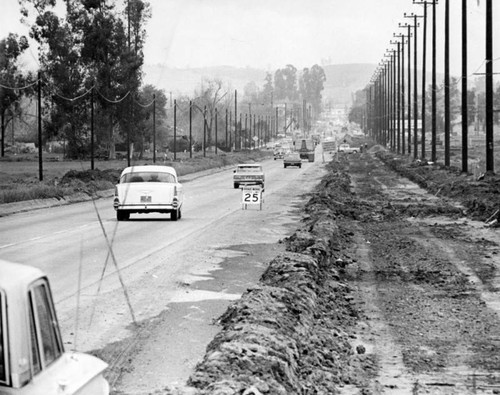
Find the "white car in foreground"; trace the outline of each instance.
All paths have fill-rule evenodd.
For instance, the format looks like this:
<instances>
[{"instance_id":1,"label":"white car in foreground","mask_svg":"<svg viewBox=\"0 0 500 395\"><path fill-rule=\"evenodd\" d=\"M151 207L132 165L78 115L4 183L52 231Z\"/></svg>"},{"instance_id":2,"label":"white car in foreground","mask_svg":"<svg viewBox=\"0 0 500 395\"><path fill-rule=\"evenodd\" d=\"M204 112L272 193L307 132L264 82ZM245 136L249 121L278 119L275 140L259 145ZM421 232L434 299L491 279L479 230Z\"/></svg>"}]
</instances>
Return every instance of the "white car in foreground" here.
<instances>
[{"instance_id":1,"label":"white car in foreground","mask_svg":"<svg viewBox=\"0 0 500 395\"><path fill-rule=\"evenodd\" d=\"M175 221L181 218L181 211L183 200L183 186L179 183L176 171L173 167L166 166L146 165L144 166L133 166L125 168L121 174L119 183L115 188L115 196L113 204L116 211L118 221L129 219L131 213L169 213L171 220Z\"/></svg>"},{"instance_id":2,"label":"white car in foreground","mask_svg":"<svg viewBox=\"0 0 500 395\"><path fill-rule=\"evenodd\" d=\"M103 361L89 354L72 351L65 351L48 278L45 274L35 267L0 260L0 395L109 395L109 385L104 376L104 372L108 365Z\"/></svg>"}]
</instances>

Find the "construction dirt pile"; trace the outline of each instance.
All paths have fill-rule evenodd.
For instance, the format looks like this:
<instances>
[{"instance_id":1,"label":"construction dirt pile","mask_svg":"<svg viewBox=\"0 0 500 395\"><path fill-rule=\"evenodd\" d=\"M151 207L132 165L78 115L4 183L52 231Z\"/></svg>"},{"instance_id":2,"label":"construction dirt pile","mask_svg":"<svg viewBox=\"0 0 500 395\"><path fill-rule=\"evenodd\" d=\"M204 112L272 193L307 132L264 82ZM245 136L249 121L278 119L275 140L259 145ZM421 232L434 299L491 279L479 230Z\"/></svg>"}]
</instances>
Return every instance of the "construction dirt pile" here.
<instances>
[{"instance_id":1,"label":"construction dirt pile","mask_svg":"<svg viewBox=\"0 0 500 395\"><path fill-rule=\"evenodd\" d=\"M489 222L496 218L500 204L497 198L500 193L500 175L487 173L475 178L472 174L463 172L455 167L446 167L441 164L430 164L425 160L419 160L415 161L406 156L396 155L384 150L377 153L378 157L390 168L424 188L436 196L444 196L460 202L467 210L467 215L475 219Z\"/></svg>"},{"instance_id":2,"label":"construction dirt pile","mask_svg":"<svg viewBox=\"0 0 500 395\"><path fill-rule=\"evenodd\" d=\"M320 184L306 206L303 225L294 235L284 241L289 252L274 259L262 277L260 286L251 289L219 319L224 328L209 345L204 359L189 380L189 384L207 394L251 394L334 393L337 387L349 383L356 383L361 371L369 371L373 364L371 357L364 356L364 348L351 344L352 328L359 315L351 304L350 287L342 278L342 273L351 258L343 252L350 241L350 232L340 228L335 218L345 215L349 218L356 214L349 208L352 195L349 189L349 178L332 163L329 173Z\"/></svg>"},{"instance_id":3,"label":"construction dirt pile","mask_svg":"<svg viewBox=\"0 0 500 395\"><path fill-rule=\"evenodd\" d=\"M222 329L209 345L203 361L198 365L187 383L191 394L376 394L383 393L406 394L500 393L500 384L496 374L500 369L500 323L494 306L499 305L498 245L491 216L497 210L498 180L494 175L476 180L455 170L416 162L377 149L375 154L345 155L327 164L328 172L305 204L302 222L294 234L285 240L287 252L271 261L258 286L250 289L219 318ZM427 194L396 173L414 180L432 192ZM484 221L480 231L468 222L473 218Z\"/></svg>"}]
</instances>

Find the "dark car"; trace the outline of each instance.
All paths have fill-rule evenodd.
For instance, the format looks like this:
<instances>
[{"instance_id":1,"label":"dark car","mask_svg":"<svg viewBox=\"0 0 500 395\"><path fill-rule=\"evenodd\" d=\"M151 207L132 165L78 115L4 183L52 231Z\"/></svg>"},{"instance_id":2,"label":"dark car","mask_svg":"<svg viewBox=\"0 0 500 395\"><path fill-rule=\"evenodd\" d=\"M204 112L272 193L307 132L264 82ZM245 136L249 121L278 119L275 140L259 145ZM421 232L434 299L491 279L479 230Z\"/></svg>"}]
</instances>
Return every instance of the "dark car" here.
<instances>
[{"instance_id":1,"label":"dark car","mask_svg":"<svg viewBox=\"0 0 500 395\"><path fill-rule=\"evenodd\" d=\"M297 166L300 168L301 168L302 162L302 160L299 153L290 153L284 157L284 162L283 160L284 166L284 168L286 168L290 166Z\"/></svg>"}]
</instances>

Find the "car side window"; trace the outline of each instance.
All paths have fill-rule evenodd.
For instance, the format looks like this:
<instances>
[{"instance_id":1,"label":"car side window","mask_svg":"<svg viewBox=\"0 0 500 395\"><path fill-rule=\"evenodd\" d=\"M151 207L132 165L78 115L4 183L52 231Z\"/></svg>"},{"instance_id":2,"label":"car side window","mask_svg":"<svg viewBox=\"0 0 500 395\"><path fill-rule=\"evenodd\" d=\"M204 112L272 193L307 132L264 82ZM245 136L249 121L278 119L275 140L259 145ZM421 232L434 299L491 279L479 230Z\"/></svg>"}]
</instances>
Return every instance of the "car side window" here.
<instances>
[{"instance_id":1,"label":"car side window","mask_svg":"<svg viewBox=\"0 0 500 395\"><path fill-rule=\"evenodd\" d=\"M37 340L36 330L35 325L35 311L31 300L30 299L29 308L30 330L31 352L32 359L32 363L34 374L38 374L41 370L41 363L39 350L39 346Z\"/></svg>"},{"instance_id":2,"label":"car side window","mask_svg":"<svg viewBox=\"0 0 500 395\"><path fill-rule=\"evenodd\" d=\"M62 343L52 302L48 285L44 280L36 283L34 287L30 290L30 296L31 306L33 310L33 315L34 333L36 337L35 342L38 349L36 350L43 367L50 365L54 361L63 353Z\"/></svg>"},{"instance_id":3,"label":"car side window","mask_svg":"<svg viewBox=\"0 0 500 395\"><path fill-rule=\"evenodd\" d=\"M7 378L6 367L7 369L6 360L6 349L5 345L6 337L6 325L4 317L5 313L5 299L4 295L0 291L0 384L7 384Z\"/></svg>"}]
</instances>

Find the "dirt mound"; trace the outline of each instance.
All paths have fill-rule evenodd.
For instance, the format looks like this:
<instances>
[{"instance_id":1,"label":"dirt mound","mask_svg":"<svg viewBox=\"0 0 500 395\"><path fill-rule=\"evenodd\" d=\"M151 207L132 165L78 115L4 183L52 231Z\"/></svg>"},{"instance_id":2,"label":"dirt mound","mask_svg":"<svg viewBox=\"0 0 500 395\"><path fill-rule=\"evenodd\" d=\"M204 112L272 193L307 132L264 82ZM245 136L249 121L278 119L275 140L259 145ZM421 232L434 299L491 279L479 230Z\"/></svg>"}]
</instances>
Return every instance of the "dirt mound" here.
<instances>
[{"instance_id":1,"label":"dirt mound","mask_svg":"<svg viewBox=\"0 0 500 395\"><path fill-rule=\"evenodd\" d=\"M351 259L343 251L351 236L350 232L342 230L336 222L336 217L354 215L347 203L352 195L349 189L349 179L331 163L329 176L325 177L306 206L306 216L301 227L289 238L285 240L288 252L275 258L261 278L261 286L248 290L239 301L232 305L220 319L223 329L209 345L204 359L197 367L187 383L201 394L244 394L337 393L340 386L358 383L360 377L373 370L374 362L371 356L364 355L362 346L356 347L351 344L350 333L359 315L351 304L350 288L342 279L342 272ZM332 209L339 205L345 209Z\"/></svg>"},{"instance_id":2,"label":"dirt mound","mask_svg":"<svg viewBox=\"0 0 500 395\"><path fill-rule=\"evenodd\" d=\"M102 171L98 169L90 170L91 169L81 171L71 170L66 173L61 179L61 183L65 184L65 183L69 184L75 180L78 180L87 183L94 181L107 181L114 184L118 182L120 174L120 170L110 169Z\"/></svg>"},{"instance_id":3,"label":"dirt mound","mask_svg":"<svg viewBox=\"0 0 500 395\"><path fill-rule=\"evenodd\" d=\"M381 145L375 145L371 147L367 152L373 154L373 153L377 153L381 151L384 151L385 153L386 149Z\"/></svg>"},{"instance_id":4,"label":"dirt mound","mask_svg":"<svg viewBox=\"0 0 500 395\"><path fill-rule=\"evenodd\" d=\"M407 157L401 157L389 152L379 152L377 155L382 161L392 169L408 178L437 196L447 197L460 202L467 208L467 215L474 219L478 220L485 221L497 212L500 207L497 196L500 194L500 176L493 174L486 174L479 179L475 179L472 174L468 174L462 173L459 169L452 167L446 167L440 164L430 164L426 161L414 161Z\"/></svg>"},{"instance_id":5,"label":"dirt mound","mask_svg":"<svg viewBox=\"0 0 500 395\"><path fill-rule=\"evenodd\" d=\"M98 169L86 170L81 171L71 170L64 175L58 183L56 179L56 184L62 187L70 188L75 192L83 192L89 195L93 194L97 191L108 190L113 188L118 182L120 174L119 170L110 169L102 171Z\"/></svg>"}]
</instances>

